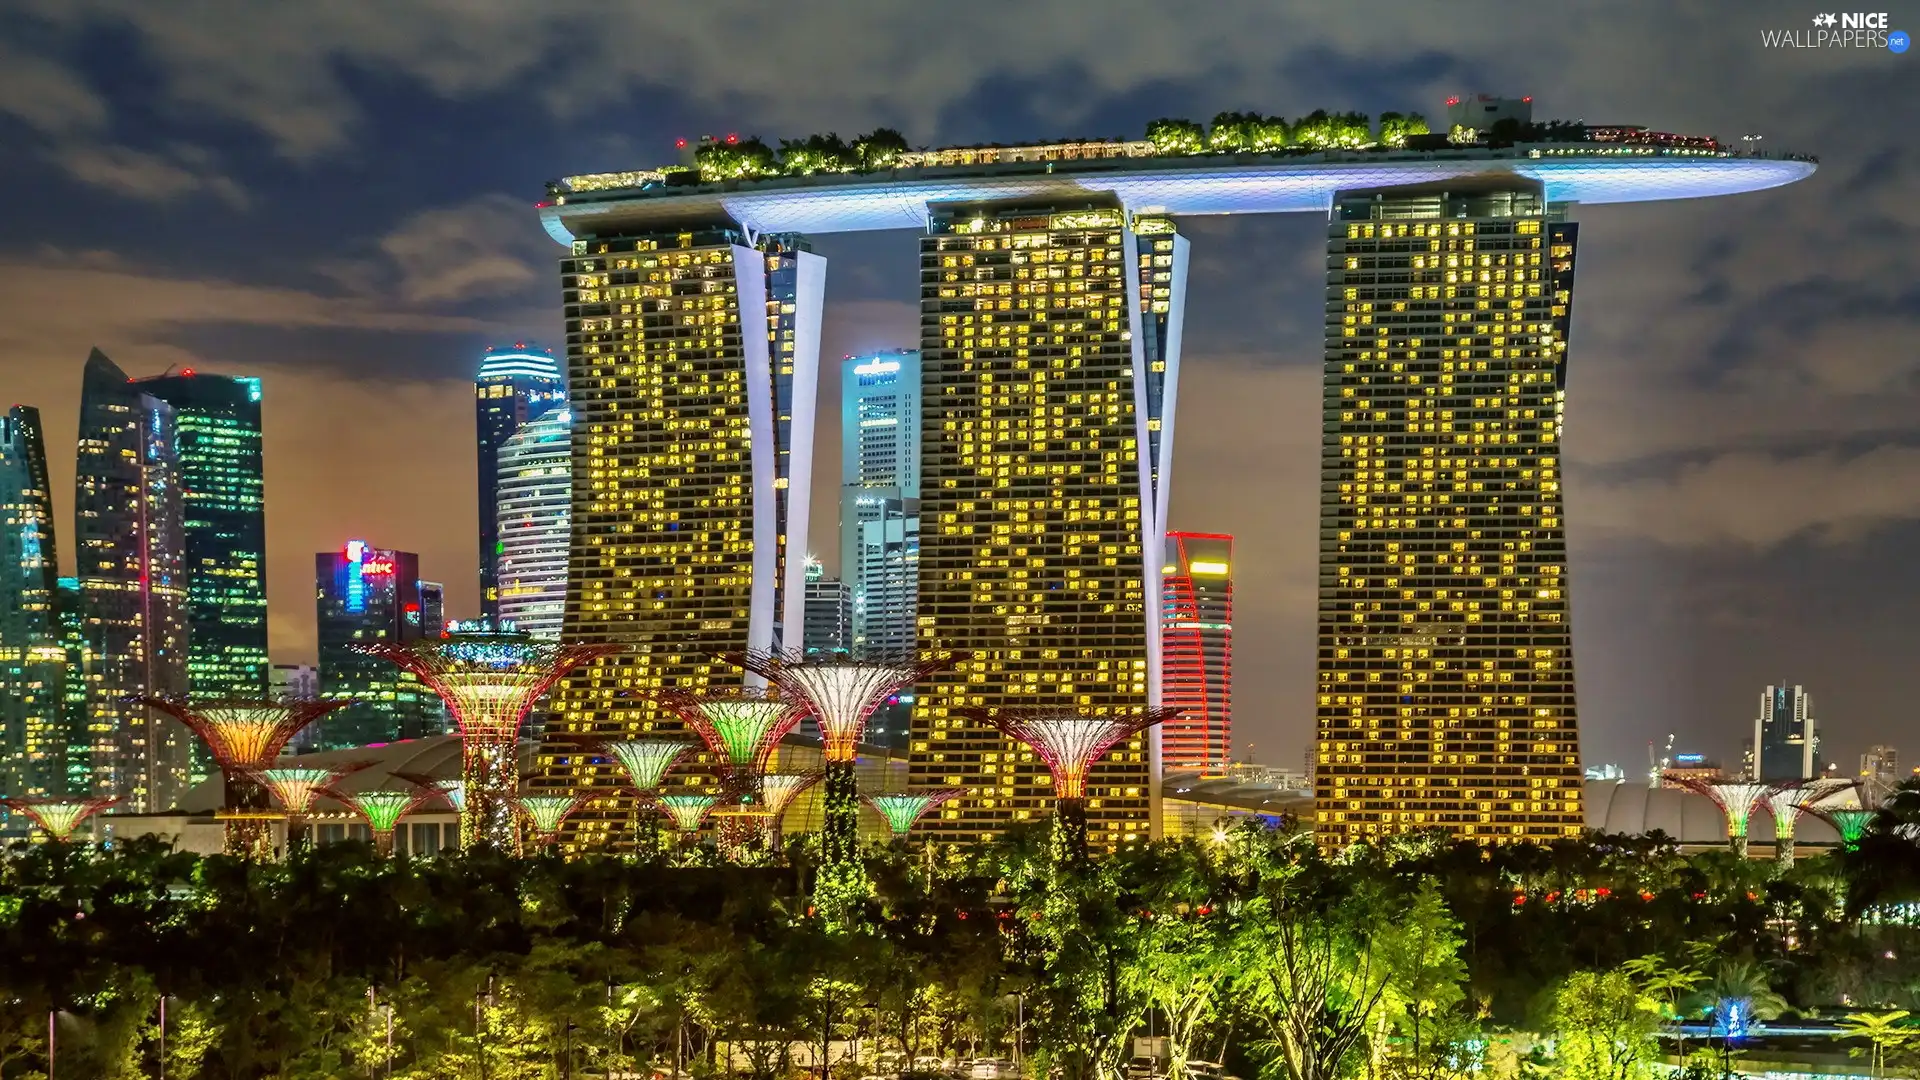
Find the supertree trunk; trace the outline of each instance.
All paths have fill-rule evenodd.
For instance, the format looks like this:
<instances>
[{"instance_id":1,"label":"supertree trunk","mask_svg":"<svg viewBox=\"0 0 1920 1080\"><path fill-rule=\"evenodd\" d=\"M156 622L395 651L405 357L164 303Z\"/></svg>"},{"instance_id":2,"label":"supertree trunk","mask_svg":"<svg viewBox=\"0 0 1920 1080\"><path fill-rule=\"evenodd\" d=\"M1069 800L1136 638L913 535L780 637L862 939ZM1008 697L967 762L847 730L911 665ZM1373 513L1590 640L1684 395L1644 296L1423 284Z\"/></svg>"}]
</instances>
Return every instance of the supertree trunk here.
<instances>
[{"instance_id":1,"label":"supertree trunk","mask_svg":"<svg viewBox=\"0 0 1920 1080\"><path fill-rule=\"evenodd\" d=\"M513 806L518 783L516 748L513 743L479 742L469 737L463 753L463 779L465 787L465 804L460 817L461 847L469 850L485 843L503 852L519 854L519 832Z\"/></svg>"},{"instance_id":2,"label":"supertree trunk","mask_svg":"<svg viewBox=\"0 0 1920 1080\"><path fill-rule=\"evenodd\" d=\"M1744 834L1730 837L1730 845L1733 852L1737 857L1745 860L1748 856L1748 837Z\"/></svg>"},{"instance_id":3,"label":"supertree trunk","mask_svg":"<svg viewBox=\"0 0 1920 1080\"><path fill-rule=\"evenodd\" d=\"M224 853L230 856L258 861L269 861L274 857L272 804L267 788L249 776L230 772L224 781L225 803L233 812L224 823Z\"/></svg>"},{"instance_id":4,"label":"supertree trunk","mask_svg":"<svg viewBox=\"0 0 1920 1080\"><path fill-rule=\"evenodd\" d=\"M285 853L290 857L296 852L308 852L311 847L311 834L309 821L305 815L294 815L290 814L286 821Z\"/></svg>"},{"instance_id":5,"label":"supertree trunk","mask_svg":"<svg viewBox=\"0 0 1920 1080\"><path fill-rule=\"evenodd\" d=\"M1793 867L1795 860L1795 841L1792 836L1776 838L1775 861L1779 869L1783 871Z\"/></svg>"},{"instance_id":6,"label":"supertree trunk","mask_svg":"<svg viewBox=\"0 0 1920 1080\"><path fill-rule=\"evenodd\" d=\"M395 838L394 830L374 830L372 835L376 856L382 858L389 858L394 854Z\"/></svg>"},{"instance_id":7,"label":"supertree trunk","mask_svg":"<svg viewBox=\"0 0 1920 1080\"><path fill-rule=\"evenodd\" d=\"M814 904L828 926L844 926L856 919L861 904L869 889L864 866L860 860L858 825L859 802L855 761L830 761L824 765L823 787L823 828L821 836L821 864L815 879Z\"/></svg>"},{"instance_id":8,"label":"supertree trunk","mask_svg":"<svg viewBox=\"0 0 1920 1080\"><path fill-rule=\"evenodd\" d=\"M1089 859L1089 849L1087 805L1084 797L1057 799L1053 843L1056 856L1072 863L1084 863Z\"/></svg>"}]
</instances>

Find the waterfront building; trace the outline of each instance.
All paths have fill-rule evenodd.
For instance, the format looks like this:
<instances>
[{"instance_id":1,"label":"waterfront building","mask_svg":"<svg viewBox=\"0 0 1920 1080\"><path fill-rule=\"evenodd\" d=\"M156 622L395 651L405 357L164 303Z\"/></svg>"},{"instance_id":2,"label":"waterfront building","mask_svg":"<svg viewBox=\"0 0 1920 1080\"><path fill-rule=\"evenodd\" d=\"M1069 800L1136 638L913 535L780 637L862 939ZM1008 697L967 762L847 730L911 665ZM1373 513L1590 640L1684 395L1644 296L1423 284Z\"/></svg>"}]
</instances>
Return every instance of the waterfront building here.
<instances>
[{"instance_id":1,"label":"waterfront building","mask_svg":"<svg viewBox=\"0 0 1920 1080\"><path fill-rule=\"evenodd\" d=\"M484 618L499 617L499 563L501 556L498 516L499 511L500 451L522 426L565 404L565 380L552 352L519 342L510 347L490 347L483 357L475 382L481 607Z\"/></svg>"},{"instance_id":2,"label":"waterfront building","mask_svg":"<svg viewBox=\"0 0 1920 1080\"><path fill-rule=\"evenodd\" d=\"M1163 704L1186 711L1162 723L1161 754L1164 769L1220 769L1229 763L1231 740L1233 580L1233 545L1231 535L1174 532L1167 534L1167 564L1163 572L1162 634Z\"/></svg>"},{"instance_id":3,"label":"waterfront building","mask_svg":"<svg viewBox=\"0 0 1920 1080\"><path fill-rule=\"evenodd\" d=\"M500 449L498 456L498 619L535 638L559 640L565 608L572 491L571 414L565 407L553 410L520 428Z\"/></svg>"},{"instance_id":4,"label":"waterfront building","mask_svg":"<svg viewBox=\"0 0 1920 1080\"><path fill-rule=\"evenodd\" d=\"M355 702L319 720L314 743L319 749L339 749L437 734L444 730L444 712L437 697L414 676L385 659L356 651L352 646L380 641L406 642L440 635L443 621L437 584L421 580L416 553L376 548L356 538L339 550L315 555L320 697Z\"/></svg>"},{"instance_id":5,"label":"waterfront building","mask_svg":"<svg viewBox=\"0 0 1920 1080\"><path fill-rule=\"evenodd\" d=\"M1572 308L1577 227L1537 182L1499 177L1338 192L1329 218L1319 580L1317 834L1328 847L1402 831L1436 828L1483 842L1545 841L1579 835L1584 826L1561 481L1568 331Z\"/></svg>"},{"instance_id":6,"label":"waterfront building","mask_svg":"<svg viewBox=\"0 0 1920 1080\"><path fill-rule=\"evenodd\" d=\"M191 735L178 721L133 702L139 695L172 696L187 692L188 637L183 494L175 409L143 388L96 348L84 368L77 458L74 536L83 632L90 665L86 672L88 737L93 794L120 798L128 811L154 812L168 808L188 784Z\"/></svg>"}]
</instances>

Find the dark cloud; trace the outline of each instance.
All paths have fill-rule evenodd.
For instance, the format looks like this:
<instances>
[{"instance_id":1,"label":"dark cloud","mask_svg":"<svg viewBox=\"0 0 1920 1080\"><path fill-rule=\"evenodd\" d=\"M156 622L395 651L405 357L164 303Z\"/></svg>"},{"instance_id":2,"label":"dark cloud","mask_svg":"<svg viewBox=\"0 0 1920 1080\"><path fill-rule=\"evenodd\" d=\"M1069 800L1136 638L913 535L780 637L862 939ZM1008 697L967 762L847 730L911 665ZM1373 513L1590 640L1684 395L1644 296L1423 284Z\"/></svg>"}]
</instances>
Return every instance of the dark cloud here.
<instances>
[{"instance_id":1,"label":"dark cloud","mask_svg":"<svg viewBox=\"0 0 1920 1080\"><path fill-rule=\"evenodd\" d=\"M1447 92L1532 92L1542 114L1715 133L1823 155L1814 179L1779 191L1708 201L1576 208L1583 225L1571 358L1568 492L1585 751L1636 768L1649 738L1732 752L1763 682L1784 677L1813 687L1837 758L1914 729L1899 678L1916 646L1920 493L1920 156L1900 141L1920 120L1914 60L1877 50L1763 51L1759 31L1804 25L1798 5L1450 5L1223 0L1205 5L979 0L960 22L945 8L867 0L771 9L756 0L670 5L449 0L282 5L206 0L186 8L133 0L25 0L0 34L0 130L25 151L0 163L0 191L38 208L0 238L0 369L17 397L47 409L55 445L70 437L81 358L96 342L137 372L184 362L264 374L268 395L274 649L291 656L311 648L310 555L353 534L422 552L458 612L473 607L471 430L464 380L485 343L557 333L556 255L527 205L547 174L658 163L675 135L729 129L778 136L897 125L916 143L1135 132L1155 115L1207 117L1221 110L1438 109ZM1172 524L1239 536L1238 743L1257 742L1261 760L1295 763L1311 729L1324 224L1300 216L1183 220L1194 247ZM824 356L914 343L918 320L911 234L820 237L831 264ZM833 505L838 415L823 410L816 505ZM817 513L816 550L831 556L831 513ZM56 457L64 497L72 462Z\"/></svg>"}]
</instances>

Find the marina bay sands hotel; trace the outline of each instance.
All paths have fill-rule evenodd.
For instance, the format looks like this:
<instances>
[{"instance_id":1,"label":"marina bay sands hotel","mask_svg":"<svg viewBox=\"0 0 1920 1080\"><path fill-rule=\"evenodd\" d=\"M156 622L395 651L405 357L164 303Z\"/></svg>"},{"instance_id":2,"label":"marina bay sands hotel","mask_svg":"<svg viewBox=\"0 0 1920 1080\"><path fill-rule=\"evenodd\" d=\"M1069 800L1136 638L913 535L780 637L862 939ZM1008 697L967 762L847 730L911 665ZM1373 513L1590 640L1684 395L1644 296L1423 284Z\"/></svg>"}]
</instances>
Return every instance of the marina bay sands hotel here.
<instances>
[{"instance_id":1,"label":"marina bay sands hotel","mask_svg":"<svg viewBox=\"0 0 1920 1080\"><path fill-rule=\"evenodd\" d=\"M663 688L738 685L745 677L719 654L800 644L826 266L807 237L856 230L917 230L923 394L918 646L969 656L917 688L908 771L913 784L966 790L925 825L939 839L974 840L1044 811L1051 797L1044 765L957 709L1037 705L1092 712L1158 702L1161 565L1173 476L1190 246L1178 222L1195 215L1301 212L1325 217L1327 262L1319 552L1316 829L1330 846L1389 832L1438 827L1487 842L1577 836L1583 825L1561 451L1580 206L1727 195L1787 185L1812 173L1811 161L1758 157L1639 129L1593 129L1578 141L1283 152L1171 153L1146 141L955 149L901 154L884 170L724 180L660 170L557 180L538 212L559 244L576 471L565 638L627 643L628 651L581 670L560 690L552 732L625 737L679 729L646 695ZM1090 823L1096 845L1151 835L1157 821L1158 749L1150 734L1117 748L1092 776ZM542 767L612 788L613 774L551 744ZM610 808L584 815L585 840L625 816Z\"/></svg>"}]
</instances>

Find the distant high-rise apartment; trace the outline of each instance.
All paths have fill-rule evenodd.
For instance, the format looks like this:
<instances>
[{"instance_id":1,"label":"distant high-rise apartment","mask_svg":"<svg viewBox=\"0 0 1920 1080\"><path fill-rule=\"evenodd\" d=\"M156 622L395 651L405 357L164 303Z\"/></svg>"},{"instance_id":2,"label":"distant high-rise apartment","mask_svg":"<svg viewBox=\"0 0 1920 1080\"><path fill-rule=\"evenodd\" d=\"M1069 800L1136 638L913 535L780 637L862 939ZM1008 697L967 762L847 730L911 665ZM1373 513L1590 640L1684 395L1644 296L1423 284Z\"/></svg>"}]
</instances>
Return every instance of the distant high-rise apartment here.
<instances>
[{"instance_id":1,"label":"distant high-rise apartment","mask_svg":"<svg viewBox=\"0 0 1920 1080\"><path fill-rule=\"evenodd\" d=\"M0 418L0 793L26 795L68 794L67 735L63 721L67 655L60 645L57 612L57 555L52 500L40 418L37 409L16 405Z\"/></svg>"},{"instance_id":2,"label":"distant high-rise apartment","mask_svg":"<svg viewBox=\"0 0 1920 1080\"><path fill-rule=\"evenodd\" d=\"M1578 835L1584 829L1562 496L1562 424L1577 229L1532 181L1508 178L1338 192L1329 218L1318 660L1317 835L1329 847L1396 832L1435 828L1483 842L1542 841Z\"/></svg>"},{"instance_id":3,"label":"distant high-rise apartment","mask_svg":"<svg viewBox=\"0 0 1920 1080\"><path fill-rule=\"evenodd\" d=\"M1167 768L1222 768L1229 762L1231 743L1233 576L1233 543L1230 535L1175 532L1167 534L1167 566L1163 575L1162 627L1163 705L1185 709L1183 714L1162 723L1160 753Z\"/></svg>"},{"instance_id":4,"label":"distant high-rise apartment","mask_svg":"<svg viewBox=\"0 0 1920 1080\"><path fill-rule=\"evenodd\" d=\"M1165 424L1176 384L1184 249L1166 218L1128 216L1118 205L934 205L921 243L923 400L917 644L923 649L964 651L968 659L920 685L913 720L909 773L914 784L966 789L925 824L941 840L974 840L1046 814L1052 800L1046 769L1031 752L955 712L961 707L1044 706L1091 712L1157 705L1165 470L1154 459L1171 457L1171 427ZM1092 842L1110 846L1150 835L1157 781L1157 736L1149 732L1117 746L1092 773L1088 814Z\"/></svg>"},{"instance_id":5,"label":"distant high-rise apartment","mask_svg":"<svg viewBox=\"0 0 1920 1080\"><path fill-rule=\"evenodd\" d=\"M851 588L844 581L827 576L819 563L810 559L807 566L802 650L809 655L850 653L853 624L853 604Z\"/></svg>"},{"instance_id":6,"label":"distant high-rise apartment","mask_svg":"<svg viewBox=\"0 0 1920 1080\"><path fill-rule=\"evenodd\" d=\"M60 725L66 741L65 761L67 793L86 793L94 790L92 740L88 714L91 682L100 675L98 667L93 663L87 636L82 595L78 577L59 577L56 584L54 611L58 640L63 657L63 690L60 711Z\"/></svg>"},{"instance_id":7,"label":"distant high-rise apartment","mask_svg":"<svg viewBox=\"0 0 1920 1080\"><path fill-rule=\"evenodd\" d=\"M741 684L747 677L717 657L726 652L800 645L805 595L804 575L825 261L793 236L749 236L729 221L655 233L582 235L562 263L575 478L564 636L571 641L624 643L628 650L577 669L561 688L550 732L624 736L680 726L645 690ZM554 745L545 757L548 782L617 788L619 779ZM628 819L627 809L609 798L578 817L588 842Z\"/></svg>"},{"instance_id":8,"label":"distant high-rise apartment","mask_svg":"<svg viewBox=\"0 0 1920 1080\"><path fill-rule=\"evenodd\" d=\"M565 605L572 496L571 412L560 407L521 427L498 451L498 618L513 624L517 631L556 641L560 636Z\"/></svg>"},{"instance_id":9,"label":"distant high-rise apartment","mask_svg":"<svg viewBox=\"0 0 1920 1080\"><path fill-rule=\"evenodd\" d=\"M863 657L900 656L915 649L917 601L921 431L921 365L918 350L897 350L845 358L841 373L841 426L840 571L852 594L853 619L850 652ZM903 751L907 748L913 693L910 687L879 708L868 723L869 741Z\"/></svg>"},{"instance_id":10,"label":"distant high-rise apartment","mask_svg":"<svg viewBox=\"0 0 1920 1080\"><path fill-rule=\"evenodd\" d=\"M188 692L196 698L257 697L266 691L268 680L265 527L260 384L258 378L214 375L189 370L136 380L134 388L169 403L173 409L183 503L188 637ZM196 754L196 773L210 765Z\"/></svg>"},{"instance_id":11,"label":"distant high-rise apartment","mask_svg":"<svg viewBox=\"0 0 1920 1080\"><path fill-rule=\"evenodd\" d=\"M89 737L95 793L119 797L130 811L153 812L169 808L188 782L190 733L175 720L130 702L133 695L171 696L187 692L188 629L182 480L174 407L137 384L96 348L87 359L83 380L76 477L75 541L84 633L91 666L87 672Z\"/></svg>"},{"instance_id":12,"label":"distant high-rise apartment","mask_svg":"<svg viewBox=\"0 0 1920 1080\"><path fill-rule=\"evenodd\" d=\"M478 496L481 604L484 617L499 618L499 562L501 555L498 518L499 504L499 453L520 427L562 405L565 400L565 380L551 352L520 343L487 349L475 381L478 464Z\"/></svg>"},{"instance_id":13,"label":"distant high-rise apartment","mask_svg":"<svg viewBox=\"0 0 1920 1080\"><path fill-rule=\"evenodd\" d=\"M1763 780L1809 779L1818 775L1818 728L1809 694L1802 686L1770 685L1763 692L1753 730L1754 760L1751 769L1753 777Z\"/></svg>"},{"instance_id":14,"label":"distant high-rise apartment","mask_svg":"<svg viewBox=\"0 0 1920 1080\"><path fill-rule=\"evenodd\" d=\"M439 585L420 580L417 554L377 548L353 539L340 550L315 555L320 697L355 701L319 721L315 743L322 749L347 748L439 733L442 713L438 698L409 673L383 658L362 655L350 646L381 641L410 641L440 635Z\"/></svg>"}]
</instances>

